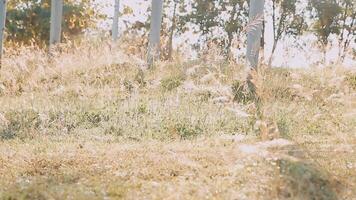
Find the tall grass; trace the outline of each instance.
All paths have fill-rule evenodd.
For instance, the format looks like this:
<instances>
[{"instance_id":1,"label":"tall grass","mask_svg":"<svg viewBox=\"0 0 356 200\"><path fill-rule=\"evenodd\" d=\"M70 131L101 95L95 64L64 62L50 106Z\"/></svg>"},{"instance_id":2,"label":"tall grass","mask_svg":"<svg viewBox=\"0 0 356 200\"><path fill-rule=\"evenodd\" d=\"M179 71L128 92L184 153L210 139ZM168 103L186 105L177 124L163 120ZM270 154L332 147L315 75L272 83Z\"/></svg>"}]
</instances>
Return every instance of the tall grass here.
<instances>
[{"instance_id":1,"label":"tall grass","mask_svg":"<svg viewBox=\"0 0 356 200\"><path fill-rule=\"evenodd\" d=\"M346 199L354 197L355 177L354 168L355 164L356 124L355 70L339 66L311 67L307 69L262 68L250 74L255 90L252 95L245 84L247 72L241 63L226 62L214 48L203 58L192 61L184 60L184 55L178 55L176 59L159 62L153 69L147 70L143 60L145 51L123 40L115 44L104 40L83 41L59 46L50 54L45 50L34 47L15 47L7 50L0 73L0 140L2 145L33 159L24 164L20 157L11 157L8 150L0 149L0 163L10 163L0 166L0 172L5 178L1 181L0 198L10 197L21 198L15 194L29 195L28 198L47 197L41 192L47 183L54 196L62 194L55 189L59 187L78 198L86 196L89 189L99 195L119 196L145 197L142 191L146 184L153 188L144 188L155 194L163 194L154 189L152 181L159 179L161 184L180 186L174 181L181 180L182 195L187 198L202 197L198 194L186 192L191 186L188 178L194 169L202 174L196 173L198 188L217 189L218 180L226 190L218 193L225 198L234 197L233 187L239 188L243 194L251 194L249 189L240 185L245 183L251 187L265 183L272 184L269 188L259 187L262 192L260 198L267 194L272 198L312 198L317 195L333 198L338 197ZM298 147L287 150L278 148L270 150L278 161L243 154L234 149L241 144L235 142L236 135L245 135L244 143L257 143L258 148L261 140L266 141L281 138L294 142ZM103 156L101 162L132 174L141 185L135 184L124 175L118 175L120 180L113 178L112 169L104 172L94 166L102 165L92 158L98 155L94 152L101 152ZM306 184L315 187L326 187L325 192L316 188L303 197L300 187ZM73 156L61 148L84 149L82 156ZM179 155L178 163L170 160L172 151L170 144L175 144L173 148ZM112 159L115 153L125 156L122 166ZM29 180L29 186L20 181L10 185L16 176L19 180L20 174ZM240 169L238 165L255 166L254 170ZM299 173L310 173L311 176L298 180ZM294 156L299 150L307 154L304 158ZM85 184L73 192L71 184ZM99 178L100 174L111 181L109 185ZM27 143L33 145L29 154L25 151ZM236 175L237 168L247 175ZM151 164L160 159L164 165ZM61 155L59 160L48 155ZM86 170L86 175L78 172L82 168ZM159 153L150 155L147 149ZM65 174L56 174L58 168ZM85 168L79 160L90 166ZM52 154L50 144L55 147ZM148 170L140 172L140 167ZM175 179L180 176L188 179ZM44 153L37 156L36 151ZM208 182L206 177L213 177ZM96 190L106 191L101 193Z\"/></svg>"}]
</instances>

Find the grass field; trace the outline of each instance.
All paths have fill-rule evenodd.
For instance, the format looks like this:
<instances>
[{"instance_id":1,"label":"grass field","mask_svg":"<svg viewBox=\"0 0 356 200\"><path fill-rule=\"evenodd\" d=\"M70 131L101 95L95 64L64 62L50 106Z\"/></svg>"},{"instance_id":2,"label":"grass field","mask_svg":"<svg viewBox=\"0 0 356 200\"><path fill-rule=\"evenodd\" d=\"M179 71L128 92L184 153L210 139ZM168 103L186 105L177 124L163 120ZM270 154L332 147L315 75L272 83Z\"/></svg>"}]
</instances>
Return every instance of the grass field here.
<instances>
[{"instance_id":1,"label":"grass field","mask_svg":"<svg viewBox=\"0 0 356 200\"><path fill-rule=\"evenodd\" d=\"M44 51L29 47L8 51L4 59L0 80L0 199L212 199L356 199L356 73L354 69L346 69L340 66L316 67L305 69L264 68L253 74L253 82L256 87L257 101L242 88L246 75L243 65L227 62L212 54L202 60L188 61L178 57L173 61L158 63L152 70L146 70L142 61L131 52L107 43L96 43L89 45L76 45L61 48L50 56Z\"/></svg>"}]
</instances>

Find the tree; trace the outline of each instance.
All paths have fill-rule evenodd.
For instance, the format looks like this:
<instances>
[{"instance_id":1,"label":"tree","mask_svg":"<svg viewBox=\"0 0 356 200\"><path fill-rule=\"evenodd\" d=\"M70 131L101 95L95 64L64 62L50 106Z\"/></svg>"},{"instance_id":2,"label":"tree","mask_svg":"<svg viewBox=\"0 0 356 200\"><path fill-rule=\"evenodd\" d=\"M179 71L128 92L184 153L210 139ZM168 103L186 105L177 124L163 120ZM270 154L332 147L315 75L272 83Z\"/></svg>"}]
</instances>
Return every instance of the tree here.
<instances>
[{"instance_id":1,"label":"tree","mask_svg":"<svg viewBox=\"0 0 356 200\"><path fill-rule=\"evenodd\" d=\"M220 13L220 10L218 10L218 5L215 5L217 2L213 0L199 0L191 2L192 11L186 15L184 16L182 25L185 25L190 23L197 26L197 30L196 28L195 31L196 33L200 33L202 37L205 37L205 42L209 39L209 33L211 37L212 35L212 29L219 26L219 21L218 17Z\"/></svg>"},{"instance_id":2,"label":"tree","mask_svg":"<svg viewBox=\"0 0 356 200\"><path fill-rule=\"evenodd\" d=\"M174 0L174 4L172 20L172 24L170 29L168 45L168 51L167 55L168 59L172 59L173 49L173 40L174 32L176 28L177 9L178 4L178 0Z\"/></svg>"},{"instance_id":3,"label":"tree","mask_svg":"<svg viewBox=\"0 0 356 200\"><path fill-rule=\"evenodd\" d=\"M210 39L222 47L226 56L228 57L231 56L231 48L236 35L240 35L248 21L248 13L247 9L248 5L245 0L222 0L218 1L214 0L198 0L191 2L190 7L192 7L191 12L187 13L185 16L181 17L180 26L183 26L179 29L183 29L182 27L188 27L193 25L194 32L199 34L204 41L201 41L201 43L206 44ZM217 31L220 34L216 34Z\"/></svg>"},{"instance_id":4,"label":"tree","mask_svg":"<svg viewBox=\"0 0 356 200\"><path fill-rule=\"evenodd\" d=\"M151 68L155 60L159 59L159 55L160 51L159 52L160 40L160 35L162 19L163 1L164 0L152 0L152 7L151 20L150 31L148 49L148 57L147 55L148 62L148 66Z\"/></svg>"},{"instance_id":5,"label":"tree","mask_svg":"<svg viewBox=\"0 0 356 200\"><path fill-rule=\"evenodd\" d=\"M61 39L61 32L63 9L63 0L51 0L51 13L50 32L50 40L49 44L52 45L58 43L60 43Z\"/></svg>"},{"instance_id":6,"label":"tree","mask_svg":"<svg viewBox=\"0 0 356 200\"><path fill-rule=\"evenodd\" d=\"M286 36L297 36L301 34L306 28L306 24L304 18L304 11L297 11L297 6L301 2L298 0L272 0L272 15L273 37L273 42L272 51L268 63L269 66L271 66L273 59L274 54L278 44L278 42Z\"/></svg>"},{"instance_id":7,"label":"tree","mask_svg":"<svg viewBox=\"0 0 356 200\"><path fill-rule=\"evenodd\" d=\"M28 45L29 44L35 44L41 46L45 46L48 44L50 36L50 14L51 16L50 0L12 0L8 2L8 9L6 23L7 41L17 43ZM97 20L104 18L105 16L96 11L101 8L94 5L91 0L64 0L62 27L62 39L66 40L76 36L82 33L87 29L95 27Z\"/></svg>"},{"instance_id":8,"label":"tree","mask_svg":"<svg viewBox=\"0 0 356 200\"><path fill-rule=\"evenodd\" d=\"M6 9L7 1L5 0L0 0L0 70L1 68L1 61L3 49L4 30L5 28L6 13Z\"/></svg>"},{"instance_id":9,"label":"tree","mask_svg":"<svg viewBox=\"0 0 356 200\"><path fill-rule=\"evenodd\" d=\"M340 33L338 37L338 46L339 50L338 57L338 62L341 63L343 62L345 58L351 42L354 41L356 42L356 30L355 26L356 22L355 1L351 0L340 0L338 3L341 9L337 25L338 23L340 27Z\"/></svg>"},{"instance_id":10,"label":"tree","mask_svg":"<svg viewBox=\"0 0 356 200\"><path fill-rule=\"evenodd\" d=\"M118 38L119 26L119 21L120 5L120 0L115 0L114 13L113 21L112 32L112 38L115 42Z\"/></svg>"},{"instance_id":11,"label":"tree","mask_svg":"<svg viewBox=\"0 0 356 200\"><path fill-rule=\"evenodd\" d=\"M246 24L247 20L248 19L244 16L247 16L247 9L244 9L245 1L238 0L234 0L230 1L224 1L223 8L226 9L230 5L232 9L230 13L229 20L225 24L224 28L227 34L227 41L224 46L227 49L226 54L231 57L231 51L232 43L234 38L234 34L239 34L241 33L243 29L243 25Z\"/></svg>"},{"instance_id":12,"label":"tree","mask_svg":"<svg viewBox=\"0 0 356 200\"><path fill-rule=\"evenodd\" d=\"M316 35L318 39L318 43L321 48L323 52L323 63L327 62L326 61L326 55L327 47L329 43L329 36L333 34L340 34L340 26L338 23L338 18L342 10L340 6L336 0L309 0L308 9L310 10L311 18L314 19L313 27L313 31L315 35Z\"/></svg>"},{"instance_id":13,"label":"tree","mask_svg":"<svg viewBox=\"0 0 356 200\"><path fill-rule=\"evenodd\" d=\"M249 17L249 24L247 27L247 53L246 51L247 64L250 68L257 69L258 63L260 46L262 33L262 27L264 11L264 0L250 0Z\"/></svg>"},{"instance_id":14,"label":"tree","mask_svg":"<svg viewBox=\"0 0 356 200\"><path fill-rule=\"evenodd\" d=\"M168 60L172 59L173 51L173 44L174 36L179 34L182 33L179 29L179 22L181 19L182 13L186 12L185 7L185 0L165 0L163 4L162 22L161 25L161 52L162 50L161 58Z\"/></svg>"},{"instance_id":15,"label":"tree","mask_svg":"<svg viewBox=\"0 0 356 200\"><path fill-rule=\"evenodd\" d=\"M167 60L171 59L173 52L173 44L174 36L180 34L184 32L184 30L180 29L179 22L180 24L182 13L186 13L186 5L185 0L166 0L163 2L162 15L160 37L160 42L159 46L160 52L159 58ZM139 38L139 46L146 46L150 42L145 38L149 38L150 35L152 6L147 7L147 13L150 14L141 15L140 19L134 22L129 22L125 25L128 27L125 31L126 35L135 36L136 40ZM129 14L134 14L132 13L126 13Z\"/></svg>"}]
</instances>

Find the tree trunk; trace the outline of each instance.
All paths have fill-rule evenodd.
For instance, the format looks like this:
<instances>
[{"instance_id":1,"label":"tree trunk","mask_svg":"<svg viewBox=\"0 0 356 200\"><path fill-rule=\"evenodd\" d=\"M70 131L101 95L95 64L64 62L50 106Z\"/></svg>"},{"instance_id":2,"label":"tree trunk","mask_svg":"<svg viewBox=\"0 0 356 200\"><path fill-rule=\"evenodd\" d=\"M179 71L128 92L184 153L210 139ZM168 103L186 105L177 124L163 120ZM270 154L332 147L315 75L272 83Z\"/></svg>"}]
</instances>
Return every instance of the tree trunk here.
<instances>
[{"instance_id":1,"label":"tree trunk","mask_svg":"<svg viewBox=\"0 0 356 200\"><path fill-rule=\"evenodd\" d=\"M274 38L272 50L270 57L269 56L268 66L271 67L275 51L277 47L278 43L278 42L281 38L283 33L282 27L283 25L283 21L284 21L286 17L285 13L282 13L279 19L278 26L277 28L275 13L276 8L275 7L275 1L273 1L273 38Z\"/></svg>"},{"instance_id":2,"label":"tree trunk","mask_svg":"<svg viewBox=\"0 0 356 200\"><path fill-rule=\"evenodd\" d=\"M325 44L323 47L322 54L323 52L322 63L322 64L326 65L326 59L327 49L325 48L327 48Z\"/></svg>"},{"instance_id":3,"label":"tree trunk","mask_svg":"<svg viewBox=\"0 0 356 200\"><path fill-rule=\"evenodd\" d=\"M176 27L176 11L178 3L177 0L174 0L174 6L172 22L172 26L170 32L168 47L168 59L172 60L173 48L173 41L174 31Z\"/></svg>"},{"instance_id":4,"label":"tree trunk","mask_svg":"<svg viewBox=\"0 0 356 200\"><path fill-rule=\"evenodd\" d=\"M344 10L342 17L342 24L341 33L339 39L339 48L338 55L337 64L341 64L341 59L343 50L342 48L343 44L342 46L344 39L344 35L346 24L347 15L348 11L348 5L350 4L346 4L346 8Z\"/></svg>"},{"instance_id":5,"label":"tree trunk","mask_svg":"<svg viewBox=\"0 0 356 200\"><path fill-rule=\"evenodd\" d=\"M50 36L50 45L52 45L61 42L61 29L63 10L63 0L52 0L51 3L51 17Z\"/></svg>"},{"instance_id":6,"label":"tree trunk","mask_svg":"<svg viewBox=\"0 0 356 200\"><path fill-rule=\"evenodd\" d=\"M159 59L159 55L160 35L162 19L163 1L164 0L152 0L152 4L151 23L150 32L148 50L147 60L149 68L153 66L155 60Z\"/></svg>"},{"instance_id":7,"label":"tree trunk","mask_svg":"<svg viewBox=\"0 0 356 200\"><path fill-rule=\"evenodd\" d=\"M344 38L346 38L342 47L341 46L342 51L341 58L340 57L340 62L343 63L347 54L347 51L350 44L353 39L354 35L355 35L353 31L353 29L350 29L346 37ZM354 27L354 25L356 21L356 14L355 12L352 16L352 20L350 26L350 27ZM353 37L349 37L351 36L353 35Z\"/></svg>"},{"instance_id":8,"label":"tree trunk","mask_svg":"<svg viewBox=\"0 0 356 200\"><path fill-rule=\"evenodd\" d=\"M264 37L265 29L265 22L263 19L262 25L261 44L261 62L264 62L265 56L265 35Z\"/></svg>"},{"instance_id":9,"label":"tree trunk","mask_svg":"<svg viewBox=\"0 0 356 200\"><path fill-rule=\"evenodd\" d=\"M268 67L271 67L272 65L272 63L275 51L277 46L278 40L274 40L274 41L271 54L269 58L268 65Z\"/></svg>"},{"instance_id":10,"label":"tree trunk","mask_svg":"<svg viewBox=\"0 0 356 200\"><path fill-rule=\"evenodd\" d=\"M272 24L273 30L273 37L275 41L276 38L276 3L275 1L277 0L272 0L272 20L273 26Z\"/></svg>"},{"instance_id":11,"label":"tree trunk","mask_svg":"<svg viewBox=\"0 0 356 200\"><path fill-rule=\"evenodd\" d=\"M228 37L228 43L226 47L227 48L226 53L227 59L231 60L232 58L232 51L231 47L232 49L233 38L233 34L234 34L232 30L228 29L227 33ZM237 6L238 2L236 2L238 1L234 2L232 6L233 8L232 12L231 10L231 15L229 20L231 24L235 19L235 17L237 13Z\"/></svg>"},{"instance_id":12,"label":"tree trunk","mask_svg":"<svg viewBox=\"0 0 356 200\"><path fill-rule=\"evenodd\" d=\"M232 48L231 50L232 46L233 38L233 33L231 32L226 33L228 34L228 42L226 48L227 49L226 52L227 59L230 60L232 59Z\"/></svg>"},{"instance_id":13,"label":"tree trunk","mask_svg":"<svg viewBox=\"0 0 356 200\"><path fill-rule=\"evenodd\" d=\"M6 14L6 5L7 1L5 0L0 0L0 70L2 65L1 63L3 62L1 61L3 49L4 33L5 28Z\"/></svg>"},{"instance_id":14,"label":"tree trunk","mask_svg":"<svg viewBox=\"0 0 356 200\"><path fill-rule=\"evenodd\" d=\"M247 62L248 67L255 69L257 69L258 63L259 53L261 40L262 32L262 25L264 9L264 0L250 0L249 21L249 26L247 33L247 50L246 54Z\"/></svg>"},{"instance_id":15,"label":"tree trunk","mask_svg":"<svg viewBox=\"0 0 356 200\"><path fill-rule=\"evenodd\" d=\"M120 0L115 0L114 13L112 29L112 40L115 41L118 39L119 27L119 20L120 4Z\"/></svg>"}]
</instances>

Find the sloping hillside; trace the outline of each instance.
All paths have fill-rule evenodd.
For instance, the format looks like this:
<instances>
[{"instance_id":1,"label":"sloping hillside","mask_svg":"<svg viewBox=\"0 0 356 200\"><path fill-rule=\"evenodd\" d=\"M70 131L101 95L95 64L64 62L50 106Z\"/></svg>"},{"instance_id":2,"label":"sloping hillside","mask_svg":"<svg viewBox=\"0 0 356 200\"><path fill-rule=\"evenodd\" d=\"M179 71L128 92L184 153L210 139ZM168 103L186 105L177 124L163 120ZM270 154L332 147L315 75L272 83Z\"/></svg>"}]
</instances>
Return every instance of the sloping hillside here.
<instances>
[{"instance_id":1,"label":"sloping hillside","mask_svg":"<svg viewBox=\"0 0 356 200\"><path fill-rule=\"evenodd\" d=\"M356 199L356 173L356 72L339 66L304 69L262 69L252 75L257 98L244 90L245 71L242 65L224 62L212 53L203 60L189 61L177 57L173 62L158 63L152 70L145 69L144 62L134 55L135 49L125 50L107 43L63 47L49 55L44 51L33 48L23 48L8 51L1 70L0 91L0 199L210 199Z\"/></svg>"}]
</instances>

